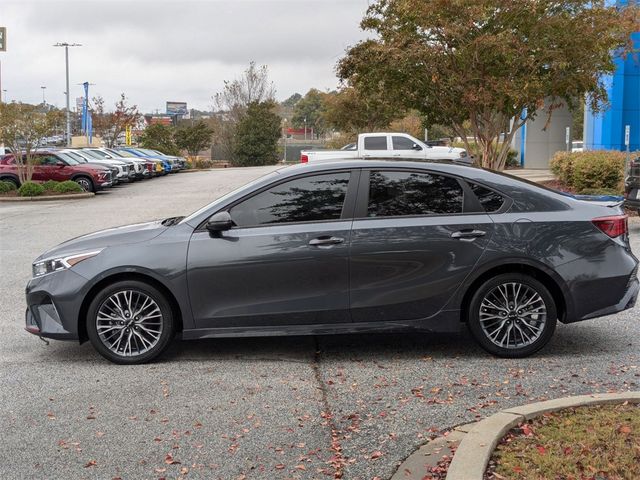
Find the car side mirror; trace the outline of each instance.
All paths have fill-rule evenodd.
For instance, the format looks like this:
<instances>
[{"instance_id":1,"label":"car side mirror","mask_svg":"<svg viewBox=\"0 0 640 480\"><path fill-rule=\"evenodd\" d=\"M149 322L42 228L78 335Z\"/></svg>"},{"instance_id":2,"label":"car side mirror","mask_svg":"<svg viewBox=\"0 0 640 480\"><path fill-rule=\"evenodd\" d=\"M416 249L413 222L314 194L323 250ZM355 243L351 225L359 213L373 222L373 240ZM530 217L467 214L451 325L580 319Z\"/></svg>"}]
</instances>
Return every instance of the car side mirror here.
<instances>
[{"instance_id":1,"label":"car side mirror","mask_svg":"<svg viewBox=\"0 0 640 480\"><path fill-rule=\"evenodd\" d=\"M420 145L414 143L412 147L412 151L413 150L419 151L423 149L419 146Z\"/></svg>"},{"instance_id":2,"label":"car side mirror","mask_svg":"<svg viewBox=\"0 0 640 480\"><path fill-rule=\"evenodd\" d=\"M212 234L219 234L223 231L229 230L233 227L234 223L228 211L222 211L217 213L210 218L205 225L206 229Z\"/></svg>"}]
</instances>

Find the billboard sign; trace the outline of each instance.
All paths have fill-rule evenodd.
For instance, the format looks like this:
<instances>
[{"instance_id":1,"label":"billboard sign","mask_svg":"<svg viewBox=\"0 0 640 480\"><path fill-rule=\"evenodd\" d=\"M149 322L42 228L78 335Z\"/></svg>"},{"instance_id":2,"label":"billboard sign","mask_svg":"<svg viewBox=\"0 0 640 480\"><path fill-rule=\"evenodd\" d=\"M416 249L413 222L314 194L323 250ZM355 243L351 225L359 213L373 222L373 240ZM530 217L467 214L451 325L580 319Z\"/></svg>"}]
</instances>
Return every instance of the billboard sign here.
<instances>
[{"instance_id":1,"label":"billboard sign","mask_svg":"<svg viewBox=\"0 0 640 480\"><path fill-rule=\"evenodd\" d=\"M188 113L187 102L174 102L166 101L166 115L187 115Z\"/></svg>"},{"instance_id":2,"label":"billboard sign","mask_svg":"<svg viewBox=\"0 0 640 480\"><path fill-rule=\"evenodd\" d=\"M5 50L6 52L6 27L0 27L0 51L4 52Z\"/></svg>"}]
</instances>

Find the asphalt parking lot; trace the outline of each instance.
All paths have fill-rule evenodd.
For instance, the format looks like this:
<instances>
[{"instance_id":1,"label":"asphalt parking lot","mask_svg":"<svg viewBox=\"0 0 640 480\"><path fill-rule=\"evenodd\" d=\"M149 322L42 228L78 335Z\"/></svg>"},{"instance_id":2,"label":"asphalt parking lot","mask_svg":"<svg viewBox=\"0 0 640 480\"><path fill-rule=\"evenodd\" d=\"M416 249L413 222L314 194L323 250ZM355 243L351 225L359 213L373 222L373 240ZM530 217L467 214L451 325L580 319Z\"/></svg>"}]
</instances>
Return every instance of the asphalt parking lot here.
<instances>
[{"instance_id":1,"label":"asphalt parking lot","mask_svg":"<svg viewBox=\"0 0 640 480\"><path fill-rule=\"evenodd\" d=\"M558 328L549 346L536 356L521 360L496 359L482 352L466 333L454 336L378 335L207 340L175 343L157 364L120 367L106 362L87 344L51 342L50 346L24 331L24 287L31 274L31 261L43 251L66 239L107 227L190 213L206 202L274 168L266 167L178 174L117 188L88 200L0 204L0 420L3 444L0 455L0 478L92 478L323 479L388 479L401 461L433 434L508 407L536 400L576 394L640 389L640 325L637 308L617 315ZM640 253L640 221L630 222L633 248Z\"/></svg>"}]
</instances>

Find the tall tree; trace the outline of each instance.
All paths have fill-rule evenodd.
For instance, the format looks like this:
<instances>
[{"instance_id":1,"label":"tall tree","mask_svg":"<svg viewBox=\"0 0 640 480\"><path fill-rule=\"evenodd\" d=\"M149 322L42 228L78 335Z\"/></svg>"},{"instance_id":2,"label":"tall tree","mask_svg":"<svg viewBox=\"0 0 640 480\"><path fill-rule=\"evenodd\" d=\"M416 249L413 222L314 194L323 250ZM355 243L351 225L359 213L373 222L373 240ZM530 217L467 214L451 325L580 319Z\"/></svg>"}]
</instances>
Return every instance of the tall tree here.
<instances>
[{"instance_id":1,"label":"tall tree","mask_svg":"<svg viewBox=\"0 0 640 480\"><path fill-rule=\"evenodd\" d=\"M232 164L240 166L268 165L278 163L278 153L277 144L281 134L281 119L273 111L275 107L274 102L253 102L248 105L246 114L238 124L236 136L235 153Z\"/></svg>"},{"instance_id":2,"label":"tall tree","mask_svg":"<svg viewBox=\"0 0 640 480\"><path fill-rule=\"evenodd\" d=\"M326 107L326 94L312 87L295 105L293 111L292 123L294 127L299 128L307 127L313 129L314 134L321 135L326 131L326 124L324 114Z\"/></svg>"},{"instance_id":3,"label":"tall tree","mask_svg":"<svg viewBox=\"0 0 640 480\"><path fill-rule=\"evenodd\" d=\"M93 127L95 134L101 137L107 147L111 147L116 144L119 136L124 133L127 126L135 126L140 119L141 115L136 105L130 105L124 93L122 93L119 100L116 102L114 111L106 111L104 99L100 96L92 98Z\"/></svg>"},{"instance_id":4,"label":"tall tree","mask_svg":"<svg viewBox=\"0 0 640 480\"><path fill-rule=\"evenodd\" d=\"M388 96L369 90L363 93L354 87L345 87L337 93L327 95L325 99L326 104L323 117L327 125L343 132L353 134L373 131L386 128L392 120L402 117L405 111L405 107L394 104Z\"/></svg>"},{"instance_id":5,"label":"tall tree","mask_svg":"<svg viewBox=\"0 0 640 480\"><path fill-rule=\"evenodd\" d=\"M197 156L199 152L211 146L213 131L205 122L201 120L192 125L189 124L181 126L175 131L175 142L178 148L186 150L189 157L193 158Z\"/></svg>"},{"instance_id":6,"label":"tall tree","mask_svg":"<svg viewBox=\"0 0 640 480\"><path fill-rule=\"evenodd\" d=\"M258 66L252 61L241 76L231 81L225 81L223 91L215 94L213 98L214 102L214 109L219 113L213 118L214 141L222 150L224 154L229 160L233 160L235 153L235 139L236 127L246 114L248 106L252 103L273 102L275 95L275 88L269 77L267 65Z\"/></svg>"},{"instance_id":7,"label":"tall tree","mask_svg":"<svg viewBox=\"0 0 640 480\"><path fill-rule=\"evenodd\" d=\"M43 138L52 134L57 123L61 121L62 114L60 110L51 109L46 112L42 111L41 105L32 105L21 103L0 103L0 142L8 145L15 154L16 163L19 177L21 183L31 180L35 164L35 151L40 147Z\"/></svg>"},{"instance_id":8,"label":"tall tree","mask_svg":"<svg viewBox=\"0 0 640 480\"><path fill-rule=\"evenodd\" d=\"M418 109L428 123L450 126L466 142L469 132L482 149L482 165L496 170L504 167L512 137L525 121L534 118L544 106L548 117L564 102L572 107L575 99L589 94L591 106L598 110L606 99L606 92L600 80L602 74L615 71L611 51L630 47L630 33L640 29L638 8L630 6L621 11L606 5L604 0L521 0L507 2L503 0L378 0L370 6L361 24L362 28L375 33L375 38L363 41L351 48L338 65L339 76L365 94L383 94L398 105ZM470 130L463 128L467 120Z\"/></svg>"},{"instance_id":9,"label":"tall tree","mask_svg":"<svg viewBox=\"0 0 640 480\"><path fill-rule=\"evenodd\" d=\"M179 155L180 150L176 144L175 133L175 129L171 126L160 124L153 124L146 127L139 139L140 146L160 151L168 155Z\"/></svg>"}]
</instances>

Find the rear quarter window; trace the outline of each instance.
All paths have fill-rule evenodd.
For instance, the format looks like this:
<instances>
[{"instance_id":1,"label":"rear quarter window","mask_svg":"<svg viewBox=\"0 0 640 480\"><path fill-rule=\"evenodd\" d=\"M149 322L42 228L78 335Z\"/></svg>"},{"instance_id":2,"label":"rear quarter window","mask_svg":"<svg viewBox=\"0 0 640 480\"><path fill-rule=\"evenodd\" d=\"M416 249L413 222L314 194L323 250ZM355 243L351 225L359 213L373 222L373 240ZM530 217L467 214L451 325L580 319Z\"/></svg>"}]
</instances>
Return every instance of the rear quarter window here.
<instances>
[{"instance_id":1,"label":"rear quarter window","mask_svg":"<svg viewBox=\"0 0 640 480\"><path fill-rule=\"evenodd\" d=\"M497 212L503 205L506 199L502 195L490 189L478 184L468 183L482 206L487 213Z\"/></svg>"}]
</instances>

